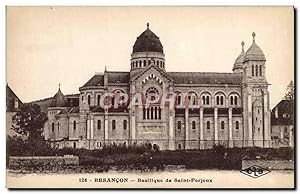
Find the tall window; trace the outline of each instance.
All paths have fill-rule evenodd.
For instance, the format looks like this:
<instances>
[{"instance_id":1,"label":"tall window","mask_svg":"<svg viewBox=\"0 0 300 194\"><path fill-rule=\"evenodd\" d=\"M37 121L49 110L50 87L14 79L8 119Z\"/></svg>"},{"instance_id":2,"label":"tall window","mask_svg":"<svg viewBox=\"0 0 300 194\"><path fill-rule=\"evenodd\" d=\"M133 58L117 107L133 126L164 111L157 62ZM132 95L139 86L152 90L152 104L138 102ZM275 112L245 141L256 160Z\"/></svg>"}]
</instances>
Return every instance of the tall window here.
<instances>
[{"instance_id":1,"label":"tall window","mask_svg":"<svg viewBox=\"0 0 300 194\"><path fill-rule=\"evenodd\" d=\"M234 105L235 105L239 104L237 103L238 101L238 97L236 95L234 98Z\"/></svg>"},{"instance_id":2,"label":"tall window","mask_svg":"<svg viewBox=\"0 0 300 194\"><path fill-rule=\"evenodd\" d=\"M177 98L177 105L180 105L181 103L181 95L178 95Z\"/></svg>"},{"instance_id":3,"label":"tall window","mask_svg":"<svg viewBox=\"0 0 300 194\"><path fill-rule=\"evenodd\" d=\"M146 60L144 60L144 67L146 67Z\"/></svg>"},{"instance_id":4,"label":"tall window","mask_svg":"<svg viewBox=\"0 0 300 194\"><path fill-rule=\"evenodd\" d=\"M206 105L209 105L210 103L209 96L206 96Z\"/></svg>"},{"instance_id":5,"label":"tall window","mask_svg":"<svg viewBox=\"0 0 300 194\"><path fill-rule=\"evenodd\" d=\"M234 97L232 96L230 96L230 104L233 105L234 105Z\"/></svg>"},{"instance_id":6,"label":"tall window","mask_svg":"<svg viewBox=\"0 0 300 194\"><path fill-rule=\"evenodd\" d=\"M59 132L60 125L59 121L57 124L58 126L58 130Z\"/></svg>"},{"instance_id":7,"label":"tall window","mask_svg":"<svg viewBox=\"0 0 300 194\"><path fill-rule=\"evenodd\" d=\"M262 65L260 65L259 68L259 75L262 76Z\"/></svg>"},{"instance_id":8,"label":"tall window","mask_svg":"<svg viewBox=\"0 0 300 194\"><path fill-rule=\"evenodd\" d=\"M236 121L235 124L235 129L238 130L239 128L239 121Z\"/></svg>"},{"instance_id":9,"label":"tall window","mask_svg":"<svg viewBox=\"0 0 300 194\"><path fill-rule=\"evenodd\" d=\"M225 127L225 122L223 121L221 121L221 129L223 130Z\"/></svg>"},{"instance_id":10,"label":"tall window","mask_svg":"<svg viewBox=\"0 0 300 194\"><path fill-rule=\"evenodd\" d=\"M127 128L127 120L123 120L123 129L126 130Z\"/></svg>"},{"instance_id":11,"label":"tall window","mask_svg":"<svg viewBox=\"0 0 300 194\"><path fill-rule=\"evenodd\" d=\"M115 130L116 128L116 121L114 120L112 120L112 129Z\"/></svg>"},{"instance_id":12,"label":"tall window","mask_svg":"<svg viewBox=\"0 0 300 194\"><path fill-rule=\"evenodd\" d=\"M181 121L178 121L177 124L177 129L181 130Z\"/></svg>"},{"instance_id":13,"label":"tall window","mask_svg":"<svg viewBox=\"0 0 300 194\"><path fill-rule=\"evenodd\" d=\"M97 120L97 129L99 129L100 131L101 127L101 120Z\"/></svg>"},{"instance_id":14,"label":"tall window","mask_svg":"<svg viewBox=\"0 0 300 194\"><path fill-rule=\"evenodd\" d=\"M192 121L192 129L196 129L196 122L194 121Z\"/></svg>"},{"instance_id":15,"label":"tall window","mask_svg":"<svg viewBox=\"0 0 300 194\"><path fill-rule=\"evenodd\" d=\"M140 69L142 66L142 61L140 59L139 64Z\"/></svg>"},{"instance_id":16,"label":"tall window","mask_svg":"<svg viewBox=\"0 0 300 194\"><path fill-rule=\"evenodd\" d=\"M216 104L219 105L224 105L224 96L218 95L220 96L216 96Z\"/></svg>"},{"instance_id":17,"label":"tall window","mask_svg":"<svg viewBox=\"0 0 300 194\"><path fill-rule=\"evenodd\" d=\"M90 95L88 95L88 105L90 105Z\"/></svg>"},{"instance_id":18,"label":"tall window","mask_svg":"<svg viewBox=\"0 0 300 194\"><path fill-rule=\"evenodd\" d=\"M76 130L76 121L74 119L73 124L73 130Z\"/></svg>"},{"instance_id":19,"label":"tall window","mask_svg":"<svg viewBox=\"0 0 300 194\"><path fill-rule=\"evenodd\" d=\"M258 65L256 65L255 73L257 77L258 75Z\"/></svg>"},{"instance_id":20,"label":"tall window","mask_svg":"<svg viewBox=\"0 0 300 194\"><path fill-rule=\"evenodd\" d=\"M210 129L210 121L207 121L206 126L207 124L207 129Z\"/></svg>"},{"instance_id":21,"label":"tall window","mask_svg":"<svg viewBox=\"0 0 300 194\"><path fill-rule=\"evenodd\" d=\"M97 95L97 106L100 106L100 95Z\"/></svg>"},{"instance_id":22,"label":"tall window","mask_svg":"<svg viewBox=\"0 0 300 194\"><path fill-rule=\"evenodd\" d=\"M254 65L252 65L252 76L254 76Z\"/></svg>"},{"instance_id":23,"label":"tall window","mask_svg":"<svg viewBox=\"0 0 300 194\"><path fill-rule=\"evenodd\" d=\"M223 105L224 103L224 96L220 96L220 104Z\"/></svg>"},{"instance_id":24,"label":"tall window","mask_svg":"<svg viewBox=\"0 0 300 194\"><path fill-rule=\"evenodd\" d=\"M52 126L52 131L53 133L55 129L55 125L53 121Z\"/></svg>"}]
</instances>

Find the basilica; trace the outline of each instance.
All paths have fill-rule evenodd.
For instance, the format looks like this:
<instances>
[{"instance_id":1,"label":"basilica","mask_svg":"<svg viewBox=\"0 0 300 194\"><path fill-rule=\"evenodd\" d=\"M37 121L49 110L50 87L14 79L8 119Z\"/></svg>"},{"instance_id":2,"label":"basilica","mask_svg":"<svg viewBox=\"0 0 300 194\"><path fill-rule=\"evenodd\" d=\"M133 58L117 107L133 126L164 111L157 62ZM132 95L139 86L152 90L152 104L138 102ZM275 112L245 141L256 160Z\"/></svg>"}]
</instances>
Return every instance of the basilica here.
<instances>
[{"instance_id":1,"label":"basilica","mask_svg":"<svg viewBox=\"0 0 300 194\"><path fill-rule=\"evenodd\" d=\"M102 74L97 73L79 88L79 95L64 95L60 89L51 100L51 104L47 109L48 120L45 124L44 133L45 139L50 142L53 147L60 148L68 147L73 148L100 149L108 145L116 145L131 146L148 143L156 145L162 150L195 149L209 149L216 145L222 145L226 147L271 147L270 122L271 113L269 103L268 83L266 79L266 59L263 52L256 42L254 33L252 34L253 42L245 53L243 41L241 52L236 59L233 65L232 72L228 73L214 72L166 72L165 67L170 64L166 61L163 46L158 36L150 30L149 24L147 24L146 30L139 35L134 43L129 64L130 72L112 71L104 70ZM108 93L113 94L109 96L107 102L114 104L114 94L126 94L130 98L138 93L145 97L155 94L160 97L164 94L176 93L175 103L166 103L161 106L160 100L147 106L143 103L139 105L124 102L116 106L100 107L102 96ZM197 105L192 107L186 106L176 106L182 102Z\"/></svg>"}]
</instances>

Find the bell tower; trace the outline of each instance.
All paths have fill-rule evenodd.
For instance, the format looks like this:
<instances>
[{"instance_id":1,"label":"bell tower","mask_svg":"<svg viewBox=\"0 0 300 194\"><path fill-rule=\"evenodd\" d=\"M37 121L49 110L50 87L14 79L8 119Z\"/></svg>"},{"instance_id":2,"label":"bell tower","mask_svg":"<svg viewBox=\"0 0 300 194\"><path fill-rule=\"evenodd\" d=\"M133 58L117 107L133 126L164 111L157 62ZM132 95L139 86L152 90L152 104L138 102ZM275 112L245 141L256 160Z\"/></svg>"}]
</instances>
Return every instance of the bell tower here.
<instances>
[{"instance_id":1,"label":"bell tower","mask_svg":"<svg viewBox=\"0 0 300 194\"><path fill-rule=\"evenodd\" d=\"M266 59L264 53L256 43L255 39L256 35L254 31L252 34L253 40L252 44L245 54L243 61L243 97L244 109L243 113L244 119L244 134L246 141L244 146L270 147L270 117L269 96L268 85L266 78L265 67Z\"/></svg>"}]
</instances>

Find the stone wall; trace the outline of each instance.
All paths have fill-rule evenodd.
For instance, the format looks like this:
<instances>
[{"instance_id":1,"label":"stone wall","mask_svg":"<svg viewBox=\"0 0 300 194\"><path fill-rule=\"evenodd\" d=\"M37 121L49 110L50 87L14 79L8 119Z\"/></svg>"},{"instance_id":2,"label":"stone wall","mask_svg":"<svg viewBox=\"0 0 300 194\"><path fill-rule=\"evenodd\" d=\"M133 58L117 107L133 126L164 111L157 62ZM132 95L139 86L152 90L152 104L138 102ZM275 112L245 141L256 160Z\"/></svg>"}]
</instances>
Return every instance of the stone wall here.
<instances>
[{"instance_id":1,"label":"stone wall","mask_svg":"<svg viewBox=\"0 0 300 194\"><path fill-rule=\"evenodd\" d=\"M294 161L290 160L242 160L242 169L245 169L250 167L254 165L259 166L266 169L275 170L293 170L294 168Z\"/></svg>"},{"instance_id":2,"label":"stone wall","mask_svg":"<svg viewBox=\"0 0 300 194\"><path fill-rule=\"evenodd\" d=\"M79 165L79 157L77 156L70 155L66 155L64 156L36 156L20 157L10 156L9 159L9 168L19 168L34 167L53 166L67 166L72 165L70 166L75 166Z\"/></svg>"}]
</instances>

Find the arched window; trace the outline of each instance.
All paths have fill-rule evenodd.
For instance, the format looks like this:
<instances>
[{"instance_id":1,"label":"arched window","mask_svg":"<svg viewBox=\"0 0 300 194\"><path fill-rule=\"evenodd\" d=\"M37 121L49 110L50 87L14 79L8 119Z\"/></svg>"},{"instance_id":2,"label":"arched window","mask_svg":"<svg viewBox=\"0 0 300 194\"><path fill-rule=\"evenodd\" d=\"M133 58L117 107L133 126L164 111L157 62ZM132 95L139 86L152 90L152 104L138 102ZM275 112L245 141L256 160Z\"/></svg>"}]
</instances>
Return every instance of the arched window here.
<instances>
[{"instance_id":1,"label":"arched window","mask_svg":"<svg viewBox=\"0 0 300 194\"><path fill-rule=\"evenodd\" d=\"M52 123L52 131L53 133L55 129L55 125L53 121Z\"/></svg>"},{"instance_id":2,"label":"arched window","mask_svg":"<svg viewBox=\"0 0 300 194\"><path fill-rule=\"evenodd\" d=\"M256 65L255 73L257 77L258 75L258 65Z\"/></svg>"},{"instance_id":3,"label":"arched window","mask_svg":"<svg viewBox=\"0 0 300 194\"><path fill-rule=\"evenodd\" d=\"M225 122L223 121L221 121L221 129L224 129L225 127Z\"/></svg>"},{"instance_id":4,"label":"arched window","mask_svg":"<svg viewBox=\"0 0 300 194\"><path fill-rule=\"evenodd\" d=\"M220 104L223 105L224 105L224 96L220 96Z\"/></svg>"},{"instance_id":5,"label":"arched window","mask_svg":"<svg viewBox=\"0 0 300 194\"><path fill-rule=\"evenodd\" d=\"M234 105L237 105L238 103L238 96L234 96Z\"/></svg>"},{"instance_id":6,"label":"arched window","mask_svg":"<svg viewBox=\"0 0 300 194\"><path fill-rule=\"evenodd\" d=\"M260 65L259 68L259 75L262 76L262 65Z\"/></svg>"},{"instance_id":7,"label":"arched window","mask_svg":"<svg viewBox=\"0 0 300 194\"><path fill-rule=\"evenodd\" d=\"M100 106L100 95L97 95L97 106Z\"/></svg>"},{"instance_id":8,"label":"arched window","mask_svg":"<svg viewBox=\"0 0 300 194\"><path fill-rule=\"evenodd\" d=\"M57 124L58 126L58 130L59 132L60 125L59 121Z\"/></svg>"},{"instance_id":9,"label":"arched window","mask_svg":"<svg viewBox=\"0 0 300 194\"><path fill-rule=\"evenodd\" d=\"M73 129L76 130L76 121L74 119L73 124Z\"/></svg>"},{"instance_id":10,"label":"arched window","mask_svg":"<svg viewBox=\"0 0 300 194\"><path fill-rule=\"evenodd\" d=\"M196 129L196 122L194 121L192 121L192 129Z\"/></svg>"},{"instance_id":11,"label":"arched window","mask_svg":"<svg viewBox=\"0 0 300 194\"><path fill-rule=\"evenodd\" d=\"M207 121L206 126L207 124L207 129L210 129L210 121Z\"/></svg>"},{"instance_id":12,"label":"arched window","mask_svg":"<svg viewBox=\"0 0 300 194\"><path fill-rule=\"evenodd\" d=\"M100 131L101 127L101 120L97 120L97 129L99 129Z\"/></svg>"},{"instance_id":13,"label":"arched window","mask_svg":"<svg viewBox=\"0 0 300 194\"><path fill-rule=\"evenodd\" d=\"M150 119L153 119L154 118L153 115L154 117L153 112L153 107L151 107L151 115Z\"/></svg>"},{"instance_id":14,"label":"arched window","mask_svg":"<svg viewBox=\"0 0 300 194\"><path fill-rule=\"evenodd\" d=\"M181 103L181 95L178 95L177 98L177 105L180 105Z\"/></svg>"},{"instance_id":15,"label":"arched window","mask_svg":"<svg viewBox=\"0 0 300 194\"><path fill-rule=\"evenodd\" d=\"M159 65L159 61L158 60L156 64L157 64L158 67Z\"/></svg>"},{"instance_id":16,"label":"arched window","mask_svg":"<svg viewBox=\"0 0 300 194\"><path fill-rule=\"evenodd\" d=\"M144 60L144 67L146 67L146 60Z\"/></svg>"},{"instance_id":17,"label":"arched window","mask_svg":"<svg viewBox=\"0 0 300 194\"><path fill-rule=\"evenodd\" d=\"M159 112L158 119L161 119L161 108L159 106L158 110L159 108Z\"/></svg>"},{"instance_id":18,"label":"arched window","mask_svg":"<svg viewBox=\"0 0 300 194\"><path fill-rule=\"evenodd\" d=\"M157 115L158 117L157 112L157 107L155 107L154 110L154 119L157 119Z\"/></svg>"},{"instance_id":19,"label":"arched window","mask_svg":"<svg viewBox=\"0 0 300 194\"><path fill-rule=\"evenodd\" d=\"M88 105L90 105L90 99L91 101L90 96L90 95L88 95Z\"/></svg>"},{"instance_id":20,"label":"arched window","mask_svg":"<svg viewBox=\"0 0 300 194\"><path fill-rule=\"evenodd\" d=\"M137 69L138 65L138 61L135 61L135 66Z\"/></svg>"},{"instance_id":21,"label":"arched window","mask_svg":"<svg viewBox=\"0 0 300 194\"><path fill-rule=\"evenodd\" d=\"M177 129L181 130L181 121L178 121L177 124Z\"/></svg>"},{"instance_id":22,"label":"arched window","mask_svg":"<svg viewBox=\"0 0 300 194\"><path fill-rule=\"evenodd\" d=\"M219 105L219 96L217 96L216 99L216 104Z\"/></svg>"},{"instance_id":23,"label":"arched window","mask_svg":"<svg viewBox=\"0 0 300 194\"><path fill-rule=\"evenodd\" d=\"M127 128L127 120L123 120L123 129L126 130Z\"/></svg>"},{"instance_id":24,"label":"arched window","mask_svg":"<svg viewBox=\"0 0 300 194\"><path fill-rule=\"evenodd\" d=\"M210 103L209 96L206 96L206 105L209 105Z\"/></svg>"},{"instance_id":25,"label":"arched window","mask_svg":"<svg viewBox=\"0 0 300 194\"><path fill-rule=\"evenodd\" d=\"M254 76L254 65L252 65L252 76Z\"/></svg>"},{"instance_id":26,"label":"arched window","mask_svg":"<svg viewBox=\"0 0 300 194\"><path fill-rule=\"evenodd\" d=\"M178 149L181 149L181 144L178 144Z\"/></svg>"},{"instance_id":27,"label":"arched window","mask_svg":"<svg viewBox=\"0 0 300 194\"><path fill-rule=\"evenodd\" d=\"M152 64L151 63L151 60L148 60L148 65Z\"/></svg>"},{"instance_id":28,"label":"arched window","mask_svg":"<svg viewBox=\"0 0 300 194\"><path fill-rule=\"evenodd\" d=\"M160 61L160 66L162 69L162 61Z\"/></svg>"},{"instance_id":29,"label":"arched window","mask_svg":"<svg viewBox=\"0 0 300 194\"><path fill-rule=\"evenodd\" d=\"M239 121L236 121L235 124L235 129L238 130L239 128Z\"/></svg>"},{"instance_id":30,"label":"arched window","mask_svg":"<svg viewBox=\"0 0 300 194\"><path fill-rule=\"evenodd\" d=\"M140 59L139 64L140 69L142 66L142 61Z\"/></svg>"},{"instance_id":31,"label":"arched window","mask_svg":"<svg viewBox=\"0 0 300 194\"><path fill-rule=\"evenodd\" d=\"M202 96L202 104L205 105L205 96Z\"/></svg>"},{"instance_id":32,"label":"arched window","mask_svg":"<svg viewBox=\"0 0 300 194\"><path fill-rule=\"evenodd\" d=\"M146 110L144 106L143 109L143 119L146 119Z\"/></svg>"},{"instance_id":33,"label":"arched window","mask_svg":"<svg viewBox=\"0 0 300 194\"><path fill-rule=\"evenodd\" d=\"M230 96L230 105L234 105L234 97L232 96Z\"/></svg>"},{"instance_id":34,"label":"arched window","mask_svg":"<svg viewBox=\"0 0 300 194\"><path fill-rule=\"evenodd\" d=\"M198 104L196 103L197 95L194 93L190 93L188 96L189 104L194 105Z\"/></svg>"},{"instance_id":35,"label":"arched window","mask_svg":"<svg viewBox=\"0 0 300 194\"><path fill-rule=\"evenodd\" d=\"M115 100L114 96L112 96L111 99L111 105L114 106L115 102L114 104Z\"/></svg>"},{"instance_id":36,"label":"arched window","mask_svg":"<svg viewBox=\"0 0 300 194\"><path fill-rule=\"evenodd\" d=\"M73 142L73 148L76 148L76 142Z\"/></svg>"},{"instance_id":37,"label":"arched window","mask_svg":"<svg viewBox=\"0 0 300 194\"><path fill-rule=\"evenodd\" d=\"M112 129L115 130L116 128L116 121L114 120L112 120Z\"/></svg>"}]
</instances>

